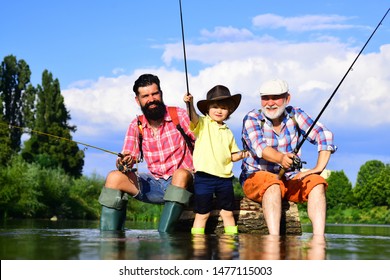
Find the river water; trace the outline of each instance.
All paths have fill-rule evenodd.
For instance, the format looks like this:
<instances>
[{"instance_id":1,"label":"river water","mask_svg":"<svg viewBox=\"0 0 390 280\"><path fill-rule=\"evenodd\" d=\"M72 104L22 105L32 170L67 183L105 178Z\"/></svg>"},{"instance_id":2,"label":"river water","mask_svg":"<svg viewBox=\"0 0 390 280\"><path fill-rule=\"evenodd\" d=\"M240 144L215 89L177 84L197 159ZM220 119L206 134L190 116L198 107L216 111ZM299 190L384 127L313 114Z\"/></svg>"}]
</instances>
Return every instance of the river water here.
<instances>
[{"instance_id":1,"label":"river water","mask_svg":"<svg viewBox=\"0 0 390 280\"><path fill-rule=\"evenodd\" d=\"M123 232L99 232L98 227L98 221L59 221L55 222L31 220L3 222L0 229L0 260L196 260L307 260L311 259L320 260L390 260L390 225L327 225L325 238L313 238L310 225L303 225L303 234L299 236L288 236L276 237L253 234L225 235L192 235L188 233L160 234L156 229L156 225L146 223L136 224L127 222L128 229Z\"/></svg>"}]
</instances>

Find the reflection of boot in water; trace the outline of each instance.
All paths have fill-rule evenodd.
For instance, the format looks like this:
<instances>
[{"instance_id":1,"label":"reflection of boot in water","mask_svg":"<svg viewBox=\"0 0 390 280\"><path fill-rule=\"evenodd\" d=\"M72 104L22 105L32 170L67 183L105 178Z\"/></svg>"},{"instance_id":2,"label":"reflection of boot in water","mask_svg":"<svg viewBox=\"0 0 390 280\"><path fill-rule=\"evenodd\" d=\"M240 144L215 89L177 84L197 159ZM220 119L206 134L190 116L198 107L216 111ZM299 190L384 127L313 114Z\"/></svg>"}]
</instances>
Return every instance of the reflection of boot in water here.
<instances>
[{"instance_id":1,"label":"reflection of boot in water","mask_svg":"<svg viewBox=\"0 0 390 280\"><path fill-rule=\"evenodd\" d=\"M126 236L125 231L101 231L100 234L101 240L99 249L100 259L105 260L122 260L126 259Z\"/></svg>"},{"instance_id":2,"label":"reflection of boot in water","mask_svg":"<svg viewBox=\"0 0 390 280\"><path fill-rule=\"evenodd\" d=\"M207 247L206 241L206 237L204 233L193 233L192 236L192 243L193 253L194 259L209 259L210 256L208 248Z\"/></svg>"},{"instance_id":3,"label":"reflection of boot in water","mask_svg":"<svg viewBox=\"0 0 390 280\"><path fill-rule=\"evenodd\" d=\"M237 251L236 242L237 235L234 235L229 233L221 236L218 240L219 258L222 260L229 260L234 259L234 252Z\"/></svg>"}]
</instances>

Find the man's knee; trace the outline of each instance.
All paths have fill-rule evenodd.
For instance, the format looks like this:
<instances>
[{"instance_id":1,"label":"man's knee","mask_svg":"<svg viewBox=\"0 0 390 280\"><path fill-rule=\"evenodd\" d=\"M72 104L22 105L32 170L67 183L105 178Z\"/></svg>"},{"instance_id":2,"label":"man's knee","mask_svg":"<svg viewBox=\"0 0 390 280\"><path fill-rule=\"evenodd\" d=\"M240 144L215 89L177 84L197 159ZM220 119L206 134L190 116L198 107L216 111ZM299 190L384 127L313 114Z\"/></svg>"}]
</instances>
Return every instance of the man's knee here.
<instances>
[{"instance_id":1,"label":"man's knee","mask_svg":"<svg viewBox=\"0 0 390 280\"><path fill-rule=\"evenodd\" d=\"M326 187L325 184L319 184L317 185L311 190L309 196L312 192L313 193L321 195L325 195L326 191Z\"/></svg>"},{"instance_id":2,"label":"man's knee","mask_svg":"<svg viewBox=\"0 0 390 280\"><path fill-rule=\"evenodd\" d=\"M175 171L172 177L172 184L178 187L188 189L186 188L190 188L193 184L193 174L188 170L180 168Z\"/></svg>"},{"instance_id":3,"label":"man's knee","mask_svg":"<svg viewBox=\"0 0 390 280\"><path fill-rule=\"evenodd\" d=\"M106 178L105 186L110 186L114 188L114 186L118 185L118 184L124 175L123 173L117 170L116 170L109 172Z\"/></svg>"}]
</instances>

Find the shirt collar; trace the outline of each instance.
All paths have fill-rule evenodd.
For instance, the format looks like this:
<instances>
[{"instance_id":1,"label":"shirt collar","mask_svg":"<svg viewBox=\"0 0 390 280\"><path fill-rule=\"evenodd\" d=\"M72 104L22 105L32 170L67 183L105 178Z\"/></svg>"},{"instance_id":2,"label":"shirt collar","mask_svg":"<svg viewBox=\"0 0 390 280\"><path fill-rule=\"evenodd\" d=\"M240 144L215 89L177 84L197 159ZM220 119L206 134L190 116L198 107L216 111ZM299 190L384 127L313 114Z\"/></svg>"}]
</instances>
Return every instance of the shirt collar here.
<instances>
[{"instance_id":1,"label":"shirt collar","mask_svg":"<svg viewBox=\"0 0 390 280\"><path fill-rule=\"evenodd\" d=\"M224 122L223 125L220 125L215 121L207 114L206 114L205 118L209 120L213 125L216 125L220 128L228 128L227 124Z\"/></svg>"}]
</instances>

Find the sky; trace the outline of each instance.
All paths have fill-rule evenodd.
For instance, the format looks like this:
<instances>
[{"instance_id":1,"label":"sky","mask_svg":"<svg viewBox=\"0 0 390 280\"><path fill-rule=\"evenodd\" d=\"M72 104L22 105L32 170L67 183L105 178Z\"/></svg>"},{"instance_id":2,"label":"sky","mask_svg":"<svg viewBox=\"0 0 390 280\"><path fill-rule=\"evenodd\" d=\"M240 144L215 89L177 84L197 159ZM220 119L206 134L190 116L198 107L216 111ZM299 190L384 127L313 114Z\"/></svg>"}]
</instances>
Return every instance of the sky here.
<instances>
[{"instance_id":1,"label":"sky","mask_svg":"<svg viewBox=\"0 0 390 280\"><path fill-rule=\"evenodd\" d=\"M390 135L390 70L390 14L386 17L344 80L340 83L360 51L390 6L387 0L368 1L364 0L329 0L319 1L299 0L292 2L277 0L268 1L254 0L182 0L183 23L189 88L196 102L205 98L208 90L218 84L226 85L233 94L242 93L242 103L227 122L241 148L240 134L243 118L247 112L260 107L259 90L261 83L269 79L280 78L288 82L292 98L290 104L303 109L314 118L318 116L324 106L334 92L334 96L319 120L334 132L337 152L332 155L327 170L343 171L354 185L360 167L370 159L390 163L389 141ZM78 127L72 139L117 153L121 151L125 132L130 121L141 112L134 100L132 89L135 80L143 73L151 73L159 76L166 104L186 108L182 98L186 91L186 79L180 17L179 0L104 0L98 1L52 0L0 0L0 59L10 54L26 61L32 72L31 81L33 85L41 84L42 71L48 70L59 80L66 107L71 115L70 123ZM115 167L116 155L79 145L85 152L84 175L105 175ZM304 142L302 160L307 162L305 168L314 167L317 157L317 147ZM240 165L238 161L234 166L234 174L239 177ZM146 170L142 163L138 169Z\"/></svg>"}]
</instances>

